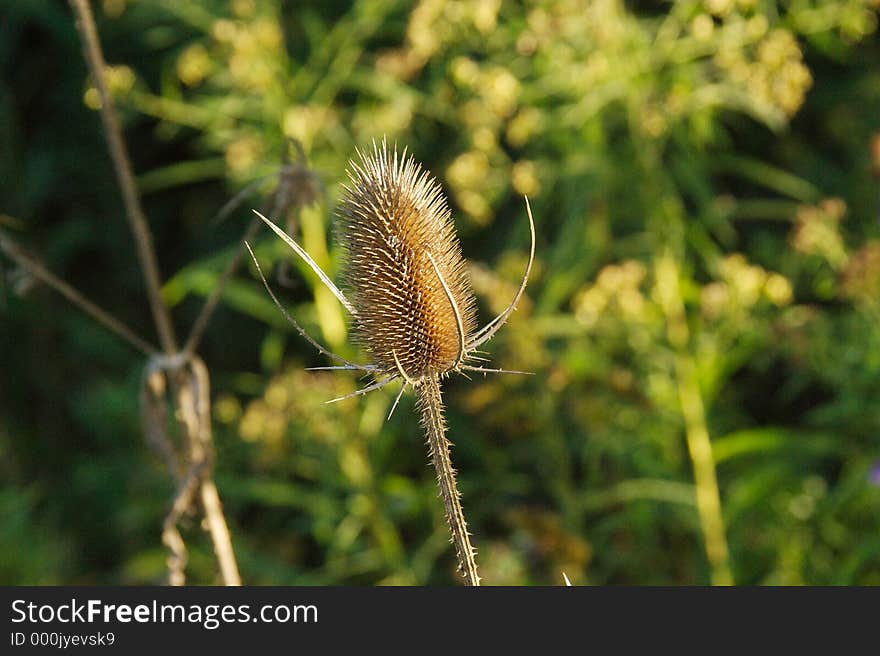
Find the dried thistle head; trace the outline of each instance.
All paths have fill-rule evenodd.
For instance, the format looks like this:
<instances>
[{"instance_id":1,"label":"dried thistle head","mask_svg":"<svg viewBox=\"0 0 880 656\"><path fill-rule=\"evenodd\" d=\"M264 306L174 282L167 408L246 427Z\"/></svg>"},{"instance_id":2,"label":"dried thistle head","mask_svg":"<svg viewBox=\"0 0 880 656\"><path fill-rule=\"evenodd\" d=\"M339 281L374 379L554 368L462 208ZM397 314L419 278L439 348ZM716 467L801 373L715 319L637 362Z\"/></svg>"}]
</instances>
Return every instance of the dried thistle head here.
<instances>
[{"instance_id":1,"label":"dried thistle head","mask_svg":"<svg viewBox=\"0 0 880 656\"><path fill-rule=\"evenodd\" d=\"M374 143L372 154L359 153L361 163L352 163L337 226L337 238L345 249L344 282L355 310L353 325L355 338L384 372L390 374L397 372L413 380L445 374L462 364L466 347L476 328L476 308L459 242L451 220L451 213L439 184L410 157L390 151L384 141L381 146Z\"/></svg>"},{"instance_id":2,"label":"dried thistle head","mask_svg":"<svg viewBox=\"0 0 880 656\"><path fill-rule=\"evenodd\" d=\"M270 296L294 328L318 350L341 364L318 369L360 370L375 377L372 383L352 394L331 401L338 401L378 389L399 378L404 381L398 399L407 386L418 387L424 380L435 380L457 370L484 373L522 373L469 365L468 359L479 359L473 354L504 325L524 292L534 258L535 232L530 207L526 198L531 239L530 256L521 284L509 307L482 328L476 331L476 306L449 209L439 184L411 158L388 149L384 139L381 146L374 142L371 154L360 153L360 163L352 162L336 229L337 238L345 249L344 286L352 297L350 301L295 240L257 211L262 220L299 255L352 315L355 339L373 359L372 364L357 364L330 352L308 335L281 305L266 282L252 251L251 255Z\"/></svg>"}]
</instances>

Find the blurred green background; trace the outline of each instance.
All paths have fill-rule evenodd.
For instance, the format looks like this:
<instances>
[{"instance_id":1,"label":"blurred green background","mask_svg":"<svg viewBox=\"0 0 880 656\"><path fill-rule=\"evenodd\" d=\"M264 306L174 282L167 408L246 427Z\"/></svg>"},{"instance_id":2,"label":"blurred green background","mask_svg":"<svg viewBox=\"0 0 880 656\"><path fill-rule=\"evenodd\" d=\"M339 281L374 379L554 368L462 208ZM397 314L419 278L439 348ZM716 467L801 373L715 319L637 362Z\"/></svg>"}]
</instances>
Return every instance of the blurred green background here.
<instances>
[{"instance_id":1,"label":"blurred green background","mask_svg":"<svg viewBox=\"0 0 880 656\"><path fill-rule=\"evenodd\" d=\"M225 221L214 220L218 209L248 183L277 171L290 138L300 141L323 192L317 203L287 218L296 237L332 274L339 270L331 220L350 156L383 135L414 153L447 190L484 323L510 302L529 253L523 194L531 198L538 232L536 268L520 308L489 346L493 366L534 371L535 376L454 377L445 386L453 454L485 584L562 584L562 571L577 584L880 584L880 44L877 0L456 1L102 0L93 3L108 63L108 79L120 111L178 331L184 336L272 184L265 184ZM217 482L246 584L450 584L456 581L452 551L411 394L386 423L396 387L330 406L322 403L359 385L348 372L306 372L305 367L330 364L285 325L249 266L232 279L199 351L211 371ZM167 575L160 528L175 486L143 438L137 400L145 359L8 260L0 259L0 584L162 583ZM155 342L151 318L70 9L62 0L1 0L0 13L0 230L40 256L53 271ZM265 229L255 244L279 294L312 334L346 357L363 359L348 343L344 311ZM190 551L188 583L219 581L210 544L195 518L183 529Z\"/></svg>"}]
</instances>

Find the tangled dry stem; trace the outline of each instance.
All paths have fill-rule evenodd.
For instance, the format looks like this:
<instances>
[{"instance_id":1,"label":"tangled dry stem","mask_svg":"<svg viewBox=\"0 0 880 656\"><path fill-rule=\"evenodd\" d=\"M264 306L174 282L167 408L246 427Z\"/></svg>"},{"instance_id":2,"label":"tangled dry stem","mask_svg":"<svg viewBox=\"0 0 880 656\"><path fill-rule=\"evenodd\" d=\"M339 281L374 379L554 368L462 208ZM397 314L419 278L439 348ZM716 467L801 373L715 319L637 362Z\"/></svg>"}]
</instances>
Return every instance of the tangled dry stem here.
<instances>
[{"instance_id":1,"label":"tangled dry stem","mask_svg":"<svg viewBox=\"0 0 880 656\"><path fill-rule=\"evenodd\" d=\"M162 540L169 550L168 564L169 584L184 585L187 550L178 526L184 515L197 513L200 504L220 569L221 578L225 585L240 585L241 581L228 528L213 476L214 455L210 416L209 377L207 368L201 359L195 356L189 356L184 359L157 358L152 361L146 374L141 395L145 430L149 442L165 461L170 473L177 482L177 491L163 525ZM171 389L182 433L182 447L176 450L167 433L166 389Z\"/></svg>"},{"instance_id":2,"label":"tangled dry stem","mask_svg":"<svg viewBox=\"0 0 880 656\"><path fill-rule=\"evenodd\" d=\"M125 141L105 77L106 66L89 0L69 0L83 47L83 53L101 101L100 115L125 209L125 215L131 228L152 314L164 355L155 355L155 350L113 318L90 305L86 300L44 275L44 279L95 318L139 349L151 355L141 394L144 428L149 440L158 446L178 483L178 490L163 526L163 540L169 547L169 581L181 585L185 580L186 547L177 527L180 517L195 504L194 498L197 490L218 561L224 585L237 585L241 582L228 528L213 478L213 459L208 372L203 362L190 351L180 355L169 308L161 298L161 280L152 236L140 199ZM159 420L166 415L167 397L158 391L165 388L165 377L176 392L174 402L186 443L185 455L182 459L186 473L181 477L170 441L165 433L166 423ZM211 315L212 307L200 317L188 345L193 349Z\"/></svg>"},{"instance_id":3,"label":"tangled dry stem","mask_svg":"<svg viewBox=\"0 0 880 656\"><path fill-rule=\"evenodd\" d=\"M162 539L169 549L169 582L177 586L185 583L186 545L177 525L184 516L201 508L215 551L223 584L240 585L241 581L229 531L213 476L213 446L210 417L210 399L208 369L194 353L209 322L224 287L240 262L240 257L233 258L193 326L183 352L178 352L169 309L161 299L159 270L151 233L142 208L124 138L104 77L106 65L88 0L70 0L83 47L84 55L101 100L101 115L109 150L125 206L125 214L133 234L153 317L164 353L138 335L120 320L88 299L83 294L48 270L40 260L30 255L7 235L0 234L0 250L22 268L63 296L75 306L149 358L140 394L142 424L147 441L161 457L177 484L177 490L163 525ZM286 159L272 201L272 214L283 213L292 201L290 180L302 175L301 167L290 167ZM176 450L168 434L168 408L173 406L177 425L182 428L184 447ZM253 235L257 225L255 220L245 233L246 238ZM222 212L239 203L242 198L236 197ZM175 391L172 399L166 392L169 388Z\"/></svg>"}]
</instances>

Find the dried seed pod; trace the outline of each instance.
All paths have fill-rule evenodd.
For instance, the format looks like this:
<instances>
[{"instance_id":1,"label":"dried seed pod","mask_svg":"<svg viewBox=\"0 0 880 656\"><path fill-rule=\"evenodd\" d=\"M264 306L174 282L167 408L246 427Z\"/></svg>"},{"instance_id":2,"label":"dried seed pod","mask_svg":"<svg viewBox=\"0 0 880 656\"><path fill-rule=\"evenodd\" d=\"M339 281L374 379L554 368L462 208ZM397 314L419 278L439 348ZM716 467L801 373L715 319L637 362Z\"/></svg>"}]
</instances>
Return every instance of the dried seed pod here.
<instances>
[{"instance_id":1,"label":"dried seed pod","mask_svg":"<svg viewBox=\"0 0 880 656\"><path fill-rule=\"evenodd\" d=\"M475 331L476 321L475 303L448 205L438 182L412 158L388 149L384 139L381 146L374 142L372 154L360 154L360 163L352 163L337 226L337 236L345 251L344 279L354 311L354 337L371 356L374 363L390 374L399 374L412 382L435 377L458 368L466 354L466 346Z\"/></svg>"}]
</instances>

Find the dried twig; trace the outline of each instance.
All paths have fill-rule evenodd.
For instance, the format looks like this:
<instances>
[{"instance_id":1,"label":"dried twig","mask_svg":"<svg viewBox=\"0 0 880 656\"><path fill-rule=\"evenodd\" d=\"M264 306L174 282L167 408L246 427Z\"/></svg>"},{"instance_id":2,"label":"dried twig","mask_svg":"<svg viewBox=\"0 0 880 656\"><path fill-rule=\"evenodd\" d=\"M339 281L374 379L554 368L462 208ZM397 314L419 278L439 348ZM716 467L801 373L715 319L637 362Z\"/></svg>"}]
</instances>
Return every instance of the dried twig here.
<instances>
[{"instance_id":1,"label":"dried twig","mask_svg":"<svg viewBox=\"0 0 880 656\"><path fill-rule=\"evenodd\" d=\"M169 473L179 484L183 465L173 445L167 435L168 421L168 405L166 401L166 392L167 386L165 374L161 367L155 366L155 360L151 360L144 374L139 397L140 398L141 418L147 443L163 460Z\"/></svg>"},{"instance_id":2,"label":"dried twig","mask_svg":"<svg viewBox=\"0 0 880 656\"><path fill-rule=\"evenodd\" d=\"M170 552L168 558L169 584L173 586L181 586L185 584L185 569L188 559L188 552L184 541L177 526L181 518L193 507L195 495L203 476L206 463L202 462L191 466L177 492L171 507L163 523L162 541L168 547Z\"/></svg>"},{"instance_id":3,"label":"dried twig","mask_svg":"<svg viewBox=\"0 0 880 656\"><path fill-rule=\"evenodd\" d=\"M77 26L83 45L84 55L101 100L101 116L110 153L125 206L126 216L135 239L137 255L142 269L151 310L163 350L170 355L178 350L170 314L160 295L161 285L159 271L150 230L141 205L130 161L116 111L105 80L106 65L98 37L94 19L88 0L70 0L70 4L77 18Z\"/></svg>"},{"instance_id":4,"label":"dried twig","mask_svg":"<svg viewBox=\"0 0 880 656\"><path fill-rule=\"evenodd\" d=\"M250 220L237 250L216 283L210 295L204 304L191 329L183 349L184 353L194 353L197 349L229 280L239 268L245 252L243 243L253 241L261 222L257 216ZM293 200L291 170L286 152L277 187L273 195L265 204L265 209L276 220L285 213ZM231 202L226 204L218 213L218 217L230 211ZM233 200L241 201L240 195Z\"/></svg>"},{"instance_id":5,"label":"dried twig","mask_svg":"<svg viewBox=\"0 0 880 656\"><path fill-rule=\"evenodd\" d=\"M0 248L4 253L32 275L43 282L63 296L85 313L139 351L148 356L156 354L156 348L137 335L121 321L95 304L70 285L53 274L38 260L24 251L17 243L0 231Z\"/></svg>"},{"instance_id":6,"label":"dried twig","mask_svg":"<svg viewBox=\"0 0 880 656\"><path fill-rule=\"evenodd\" d=\"M210 295L204 304L191 329L182 351L188 353L195 353L198 348L224 290L228 282L237 270L243 258L243 250L240 246L216 283ZM249 241L253 239L260 224L259 219L255 218L250 221L245 231L243 239Z\"/></svg>"}]
</instances>

